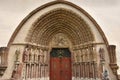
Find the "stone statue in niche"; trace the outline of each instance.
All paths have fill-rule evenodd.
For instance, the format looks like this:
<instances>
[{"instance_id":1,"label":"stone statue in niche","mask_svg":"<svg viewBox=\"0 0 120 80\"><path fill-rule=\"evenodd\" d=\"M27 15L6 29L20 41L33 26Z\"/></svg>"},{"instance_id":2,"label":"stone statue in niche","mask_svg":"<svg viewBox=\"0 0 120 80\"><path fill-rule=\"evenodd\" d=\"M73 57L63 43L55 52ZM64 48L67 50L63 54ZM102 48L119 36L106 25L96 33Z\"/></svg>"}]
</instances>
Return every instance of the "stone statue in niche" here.
<instances>
[{"instance_id":1,"label":"stone statue in niche","mask_svg":"<svg viewBox=\"0 0 120 80\"><path fill-rule=\"evenodd\" d=\"M34 49L31 49L31 57L30 62L34 62Z\"/></svg>"},{"instance_id":2,"label":"stone statue in niche","mask_svg":"<svg viewBox=\"0 0 120 80\"><path fill-rule=\"evenodd\" d=\"M38 62L38 56L39 52L37 48L36 48L34 52L34 61L37 62Z\"/></svg>"},{"instance_id":3,"label":"stone statue in niche","mask_svg":"<svg viewBox=\"0 0 120 80\"><path fill-rule=\"evenodd\" d=\"M76 59L78 63L80 60L79 51L76 51Z\"/></svg>"},{"instance_id":4,"label":"stone statue in niche","mask_svg":"<svg viewBox=\"0 0 120 80\"><path fill-rule=\"evenodd\" d=\"M47 54L48 56L46 49L44 52L44 63L47 63Z\"/></svg>"},{"instance_id":5,"label":"stone statue in niche","mask_svg":"<svg viewBox=\"0 0 120 80\"><path fill-rule=\"evenodd\" d=\"M42 63L43 65L44 61L44 52L41 48L39 51L39 59L40 63Z\"/></svg>"},{"instance_id":6,"label":"stone statue in niche","mask_svg":"<svg viewBox=\"0 0 120 80\"><path fill-rule=\"evenodd\" d=\"M64 47L62 46L68 46L69 44L69 42L67 38L64 34L60 33L56 35L55 35L52 40L52 44L53 46L57 46L62 47L60 46Z\"/></svg>"},{"instance_id":7,"label":"stone statue in niche","mask_svg":"<svg viewBox=\"0 0 120 80\"><path fill-rule=\"evenodd\" d=\"M100 55L100 59L103 60L105 60L104 52L105 52L103 48L100 48L99 51Z\"/></svg>"},{"instance_id":8,"label":"stone statue in niche","mask_svg":"<svg viewBox=\"0 0 120 80\"><path fill-rule=\"evenodd\" d=\"M23 56L22 61L24 62L28 62L29 60L30 48L26 47L23 53Z\"/></svg>"},{"instance_id":9,"label":"stone statue in niche","mask_svg":"<svg viewBox=\"0 0 120 80\"><path fill-rule=\"evenodd\" d=\"M80 56L81 62L83 62L83 49L82 52Z\"/></svg>"},{"instance_id":10,"label":"stone statue in niche","mask_svg":"<svg viewBox=\"0 0 120 80\"><path fill-rule=\"evenodd\" d=\"M93 61L96 61L97 60L97 56L96 49L97 48L93 47Z\"/></svg>"},{"instance_id":11,"label":"stone statue in niche","mask_svg":"<svg viewBox=\"0 0 120 80\"><path fill-rule=\"evenodd\" d=\"M16 57L16 61L18 61L20 53L20 50L16 50L15 53Z\"/></svg>"},{"instance_id":12,"label":"stone statue in niche","mask_svg":"<svg viewBox=\"0 0 120 80\"><path fill-rule=\"evenodd\" d=\"M82 54L81 50L79 50L79 62L82 62L81 56Z\"/></svg>"},{"instance_id":13,"label":"stone statue in niche","mask_svg":"<svg viewBox=\"0 0 120 80\"><path fill-rule=\"evenodd\" d=\"M73 58L74 58L74 62L78 62L77 61L76 55L77 57L76 51L72 52L74 53Z\"/></svg>"}]
</instances>

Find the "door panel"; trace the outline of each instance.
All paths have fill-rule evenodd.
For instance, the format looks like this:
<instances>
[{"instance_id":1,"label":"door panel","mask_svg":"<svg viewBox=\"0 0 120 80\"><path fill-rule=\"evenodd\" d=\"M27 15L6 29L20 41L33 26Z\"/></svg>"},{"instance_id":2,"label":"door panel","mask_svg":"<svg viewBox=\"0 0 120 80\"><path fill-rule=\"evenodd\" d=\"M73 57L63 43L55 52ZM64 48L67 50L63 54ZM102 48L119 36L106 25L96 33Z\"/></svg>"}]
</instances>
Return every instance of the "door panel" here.
<instances>
[{"instance_id":1,"label":"door panel","mask_svg":"<svg viewBox=\"0 0 120 80\"><path fill-rule=\"evenodd\" d=\"M71 59L69 58L64 57L63 59L62 57L62 61L61 66L62 64L61 68L62 72L63 72L61 76L63 78L60 80L71 80Z\"/></svg>"},{"instance_id":2,"label":"door panel","mask_svg":"<svg viewBox=\"0 0 120 80\"><path fill-rule=\"evenodd\" d=\"M50 80L72 80L72 79L71 72L72 74L71 65L71 54L68 48L53 48L50 54Z\"/></svg>"},{"instance_id":3,"label":"door panel","mask_svg":"<svg viewBox=\"0 0 120 80\"><path fill-rule=\"evenodd\" d=\"M58 58L53 58L52 57L51 61L50 65L51 63L50 68L50 78L51 76L50 80L60 80L60 73L57 72L60 72L60 67L59 69L60 63L60 62Z\"/></svg>"}]
</instances>

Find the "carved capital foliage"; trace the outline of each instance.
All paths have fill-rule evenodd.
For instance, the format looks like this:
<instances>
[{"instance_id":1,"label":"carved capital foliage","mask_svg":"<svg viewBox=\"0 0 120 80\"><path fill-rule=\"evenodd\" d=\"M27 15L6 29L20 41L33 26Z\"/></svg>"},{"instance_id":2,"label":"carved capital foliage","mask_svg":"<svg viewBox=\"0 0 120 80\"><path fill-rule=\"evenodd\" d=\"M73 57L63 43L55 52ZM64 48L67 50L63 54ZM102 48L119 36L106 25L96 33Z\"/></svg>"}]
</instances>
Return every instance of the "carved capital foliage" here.
<instances>
[{"instance_id":1,"label":"carved capital foliage","mask_svg":"<svg viewBox=\"0 0 120 80\"><path fill-rule=\"evenodd\" d=\"M111 62L110 66L112 70L112 72L116 75L117 75L117 71L119 67L118 66L117 64L112 64Z\"/></svg>"}]
</instances>

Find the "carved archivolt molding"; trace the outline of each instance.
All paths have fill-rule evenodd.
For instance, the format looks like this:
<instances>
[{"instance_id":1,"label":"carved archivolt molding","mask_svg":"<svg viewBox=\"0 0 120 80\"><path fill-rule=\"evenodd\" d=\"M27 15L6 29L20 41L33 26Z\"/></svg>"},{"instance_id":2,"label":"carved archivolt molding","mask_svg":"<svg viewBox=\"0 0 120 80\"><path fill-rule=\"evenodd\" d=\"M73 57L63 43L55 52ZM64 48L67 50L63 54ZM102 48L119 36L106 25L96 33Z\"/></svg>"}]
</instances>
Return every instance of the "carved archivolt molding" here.
<instances>
[{"instance_id":1,"label":"carved archivolt molding","mask_svg":"<svg viewBox=\"0 0 120 80\"><path fill-rule=\"evenodd\" d=\"M30 29L27 37L26 40L28 42L34 43L42 45L49 45L50 42L53 37L57 34L62 33L66 35L69 39L73 45L77 45L82 44L87 42L91 42L94 41L94 37L90 28L84 20L78 15L69 10L64 9L60 8L58 9L56 9L49 12L43 15L34 22L33 27L30 28L32 29Z\"/></svg>"}]
</instances>

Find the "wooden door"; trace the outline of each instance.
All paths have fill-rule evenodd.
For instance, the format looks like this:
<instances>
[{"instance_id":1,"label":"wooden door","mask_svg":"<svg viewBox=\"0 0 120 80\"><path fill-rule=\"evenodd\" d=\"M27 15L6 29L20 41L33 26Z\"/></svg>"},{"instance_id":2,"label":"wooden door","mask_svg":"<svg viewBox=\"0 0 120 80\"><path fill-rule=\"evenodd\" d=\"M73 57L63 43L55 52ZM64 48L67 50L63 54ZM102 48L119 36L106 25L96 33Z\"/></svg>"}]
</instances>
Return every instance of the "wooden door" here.
<instances>
[{"instance_id":1,"label":"wooden door","mask_svg":"<svg viewBox=\"0 0 120 80\"><path fill-rule=\"evenodd\" d=\"M50 80L72 80L72 76L71 63L71 54L68 48L53 48L50 54Z\"/></svg>"}]
</instances>

